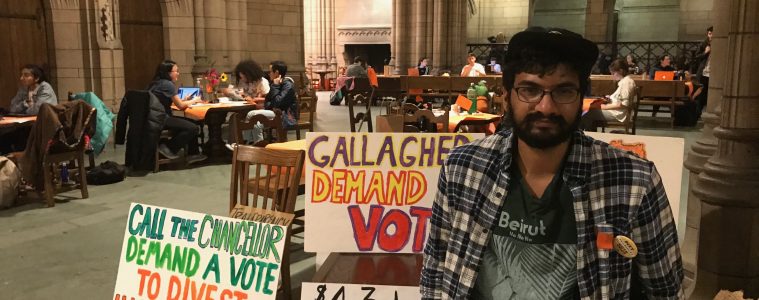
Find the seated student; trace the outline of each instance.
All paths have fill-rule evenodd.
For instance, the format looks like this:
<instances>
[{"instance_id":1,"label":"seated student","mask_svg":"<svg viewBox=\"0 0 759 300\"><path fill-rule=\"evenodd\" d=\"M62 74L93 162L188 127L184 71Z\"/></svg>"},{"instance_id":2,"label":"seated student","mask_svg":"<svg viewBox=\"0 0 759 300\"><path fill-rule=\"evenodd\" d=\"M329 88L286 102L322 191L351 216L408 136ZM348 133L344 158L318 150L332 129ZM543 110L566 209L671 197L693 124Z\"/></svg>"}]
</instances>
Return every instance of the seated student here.
<instances>
[{"instance_id":1,"label":"seated student","mask_svg":"<svg viewBox=\"0 0 759 300\"><path fill-rule=\"evenodd\" d=\"M58 103L56 95L51 85L45 80L47 79L42 68L36 65L30 64L23 67L21 71L20 81L21 85L16 95L11 101L10 112L16 114L36 115L40 107L43 103L56 104Z\"/></svg>"},{"instance_id":2,"label":"seated student","mask_svg":"<svg viewBox=\"0 0 759 300\"><path fill-rule=\"evenodd\" d=\"M179 77L179 69L175 62L170 60L165 60L157 67L153 82L149 86L148 90L156 96L164 107L168 116L164 125L164 129L171 131L172 138L167 142L159 144L158 149L159 153L167 158L174 159L180 157L180 150L185 149L187 155L187 160L189 163L205 160L206 156L198 154L199 150L197 140L198 132L198 126L190 120L180 117L173 116L171 105L173 104L181 110L189 109L192 104L203 102L199 99L190 99L190 94L184 99L180 99L177 92L177 87L175 84Z\"/></svg>"},{"instance_id":3,"label":"seated student","mask_svg":"<svg viewBox=\"0 0 759 300\"><path fill-rule=\"evenodd\" d=\"M428 58L424 57L425 58L420 59L417 67L419 71L419 74L420 76L425 75L431 75L431 71L429 65Z\"/></svg>"},{"instance_id":4,"label":"seated student","mask_svg":"<svg viewBox=\"0 0 759 300\"><path fill-rule=\"evenodd\" d=\"M655 75L656 71L676 71L674 67L671 66L671 58L669 55L665 55L660 58L660 63L652 67L649 73L649 80L654 80Z\"/></svg>"},{"instance_id":5,"label":"seated student","mask_svg":"<svg viewBox=\"0 0 759 300\"><path fill-rule=\"evenodd\" d=\"M12 114L35 115L38 113L40 106L44 103L48 103L54 105L58 103L56 95L53 88L47 81L46 75L41 67L32 64L28 64L21 68L21 72L19 80L21 85L16 95L12 98L9 112ZM21 127L8 131L0 132L0 155L23 150L31 127Z\"/></svg>"},{"instance_id":6,"label":"seated student","mask_svg":"<svg viewBox=\"0 0 759 300\"><path fill-rule=\"evenodd\" d=\"M491 57L490 59L490 63L488 65L490 69L490 72L496 74L502 74L501 65L497 63L497 59L495 57Z\"/></svg>"},{"instance_id":7,"label":"seated student","mask_svg":"<svg viewBox=\"0 0 759 300\"><path fill-rule=\"evenodd\" d=\"M460 76L463 77L474 77L487 75L486 74L484 67L480 64L476 62L476 57L473 53L469 53L467 59L468 64L463 67Z\"/></svg>"},{"instance_id":8,"label":"seated student","mask_svg":"<svg viewBox=\"0 0 759 300\"><path fill-rule=\"evenodd\" d=\"M236 98L241 98L249 103L254 104L257 98L263 98L269 91L269 81L264 77L265 73L259 64L252 60L245 60L239 63L238 63L233 72L236 78L237 86L234 88L228 88L224 91L225 95ZM240 88L242 92L237 92Z\"/></svg>"},{"instance_id":9,"label":"seated student","mask_svg":"<svg viewBox=\"0 0 759 300\"><path fill-rule=\"evenodd\" d=\"M256 103L259 109L253 110L248 113L247 118L251 118L255 115L263 115L270 119L275 118L274 108L282 110L283 127L288 128L296 124L298 115L294 81L291 77L285 77L287 70L287 65L281 61L272 61L269 67L269 78L271 78L271 85L263 103L259 102ZM263 125L257 124L250 134L244 134L244 138L247 143L253 144L263 139ZM234 149L231 145L227 144L227 148Z\"/></svg>"},{"instance_id":10,"label":"seated student","mask_svg":"<svg viewBox=\"0 0 759 300\"><path fill-rule=\"evenodd\" d=\"M617 59L609 66L609 70L614 80L618 81L618 87L612 95L604 97L610 102L607 104L601 104L599 109L590 109L582 118L581 125L585 131L596 131L596 121L614 121L625 122L630 116L627 115L627 107L633 104L635 92L635 83L630 74L628 73L630 68L625 59Z\"/></svg>"},{"instance_id":11,"label":"seated student","mask_svg":"<svg viewBox=\"0 0 759 300\"><path fill-rule=\"evenodd\" d=\"M367 71L365 67L365 63L363 59L359 56L354 57L354 63L348 66L346 70L346 76L349 77L364 78L368 77Z\"/></svg>"}]
</instances>

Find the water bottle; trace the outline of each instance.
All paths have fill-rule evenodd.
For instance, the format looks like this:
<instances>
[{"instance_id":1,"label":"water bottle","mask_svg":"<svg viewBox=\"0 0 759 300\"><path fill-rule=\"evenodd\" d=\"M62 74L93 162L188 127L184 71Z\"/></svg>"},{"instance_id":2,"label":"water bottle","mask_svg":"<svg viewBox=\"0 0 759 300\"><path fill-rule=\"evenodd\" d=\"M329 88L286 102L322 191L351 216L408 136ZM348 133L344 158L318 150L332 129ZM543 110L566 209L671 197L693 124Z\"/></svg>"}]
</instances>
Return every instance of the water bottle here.
<instances>
[{"instance_id":1,"label":"water bottle","mask_svg":"<svg viewBox=\"0 0 759 300\"><path fill-rule=\"evenodd\" d=\"M69 171L66 163L65 162L61 164L60 176L61 180L61 184L68 184L69 182Z\"/></svg>"}]
</instances>

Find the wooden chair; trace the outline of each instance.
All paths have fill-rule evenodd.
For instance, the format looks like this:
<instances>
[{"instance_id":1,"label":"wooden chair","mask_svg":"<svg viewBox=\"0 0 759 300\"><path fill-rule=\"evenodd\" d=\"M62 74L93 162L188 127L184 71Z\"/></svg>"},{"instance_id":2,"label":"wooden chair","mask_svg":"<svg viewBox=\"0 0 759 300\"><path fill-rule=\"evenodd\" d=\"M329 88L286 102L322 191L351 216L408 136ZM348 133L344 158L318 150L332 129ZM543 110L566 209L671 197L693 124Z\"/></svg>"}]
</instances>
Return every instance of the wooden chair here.
<instances>
[{"instance_id":1,"label":"wooden chair","mask_svg":"<svg viewBox=\"0 0 759 300\"><path fill-rule=\"evenodd\" d=\"M419 110L411 114L403 114L403 132L449 132L449 111L445 111L444 115L435 116L431 110Z\"/></svg>"},{"instance_id":2,"label":"wooden chair","mask_svg":"<svg viewBox=\"0 0 759 300\"><path fill-rule=\"evenodd\" d=\"M681 97L685 97L685 85L682 81L676 80L671 81L657 80L638 80L636 83L646 91L642 94L638 105L650 105L654 107L664 106L669 108L670 115L671 127L674 128L674 113L677 106L685 104ZM655 107L652 111L658 111Z\"/></svg>"},{"instance_id":3,"label":"wooden chair","mask_svg":"<svg viewBox=\"0 0 759 300\"><path fill-rule=\"evenodd\" d=\"M309 96L298 96L298 107L299 114L298 123L293 127L286 130L295 130L297 139L301 139L300 129L305 129L311 132L315 131L314 130L314 114L316 110L317 100L318 100L316 96L307 95Z\"/></svg>"},{"instance_id":4,"label":"wooden chair","mask_svg":"<svg viewBox=\"0 0 759 300\"><path fill-rule=\"evenodd\" d=\"M234 143L241 145L245 144L242 134L244 130L252 130L259 122L263 127L263 131L264 139L253 144L254 146L263 147L272 142L287 142L287 135L282 123L282 112L275 108L275 117L270 119L263 115L254 115L248 121L247 117L247 113L234 113L230 119L230 134Z\"/></svg>"},{"instance_id":5,"label":"wooden chair","mask_svg":"<svg viewBox=\"0 0 759 300\"><path fill-rule=\"evenodd\" d=\"M84 155L87 145L84 137L87 131L86 129L77 138L76 143L68 145L67 150L56 151L52 149L61 149L58 147L49 147L43 156L42 162L43 166L44 190L44 196L48 207L53 207L55 204L54 196L59 193L77 189L81 190L81 197L84 199L88 198L88 194ZM77 177L79 182L72 186L59 186L54 182L54 178L59 178L61 164L66 162L69 172L74 171L74 176L70 173L71 178ZM84 128L91 128L95 119L96 108L92 108L84 120L85 126ZM56 132L53 140L57 141L60 134L64 134L63 127Z\"/></svg>"},{"instance_id":6,"label":"wooden chair","mask_svg":"<svg viewBox=\"0 0 759 300\"><path fill-rule=\"evenodd\" d=\"M231 177L230 192L230 210L238 204L288 213L293 213L298 193L298 188L305 158L305 152L301 150L281 150L242 145L237 144L234 148ZM290 252L291 226L289 227L285 242L285 248L282 254L281 269L281 281L280 292L284 299L291 299ZM253 166L254 172L250 173Z\"/></svg>"},{"instance_id":7,"label":"wooden chair","mask_svg":"<svg viewBox=\"0 0 759 300\"><path fill-rule=\"evenodd\" d=\"M604 133L606 128L611 127L623 128L625 134L629 134L636 135L636 123L638 112L639 103L641 98L643 88L640 86L636 86L635 90L635 94L630 105L626 107L627 113L628 118L624 122L614 121L602 121L599 125L602 129Z\"/></svg>"},{"instance_id":8,"label":"wooden chair","mask_svg":"<svg viewBox=\"0 0 759 300\"><path fill-rule=\"evenodd\" d=\"M155 173L159 172L161 165L165 165L169 164L180 163L187 156L182 156L175 158L170 158L164 157L162 158L157 147L155 153L155 159L154 168L153 172ZM163 129L161 133L159 140L159 144L162 142L167 140L171 138L171 134L169 130Z\"/></svg>"},{"instance_id":9,"label":"wooden chair","mask_svg":"<svg viewBox=\"0 0 759 300\"><path fill-rule=\"evenodd\" d=\"M366 122L368 132L373 132L372 118L371 113L371 103L374 92L374 87L370 86L368 78L354 78L354 88L348 92L348 94L345 100L349 108L349 119L351 132L358 132L362 129L364 122ZM358 105L364 106L365 110L363 112L359 111L355 111Z\"/></svg>"}]
</instances>

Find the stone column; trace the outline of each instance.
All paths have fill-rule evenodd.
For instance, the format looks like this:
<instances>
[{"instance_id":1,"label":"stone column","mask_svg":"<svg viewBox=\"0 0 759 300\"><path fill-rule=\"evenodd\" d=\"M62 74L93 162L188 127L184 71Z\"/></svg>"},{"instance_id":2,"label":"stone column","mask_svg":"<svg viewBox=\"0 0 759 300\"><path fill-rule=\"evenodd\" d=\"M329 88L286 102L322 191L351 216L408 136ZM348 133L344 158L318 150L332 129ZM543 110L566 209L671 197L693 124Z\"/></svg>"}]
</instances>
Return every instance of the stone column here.
<instances>
[{"instance_id":1,"label":"stone column","mask_svg":"<svg viewBox=\"0 0 759 300\"><path fill-rule=\"evenodd\" d=\"M445 70L455 73L459 72L466 60L466 27L469 11L467 7L469 1L461 0L444 1L440 0L416 0L412 1L394 0L393 5L394 12L392 56L396 73L405 74L408 68L416 65L420 57L424 56L430 59L434 73Z\"/></svg>"},{"instance_id":2,"label":"stone column","mask_svg":"<svg viewBox=\"0 0 759 300\"><path fill-rule=\"evenodd\" d=\"M227 63L221 71L227 72L231 72L238 62L242 60L244 56L244 51L246 50L248 42L246 34L247 32L247 1L241 0L227 0L226 12L227 42L228 49L227 54L228 56Z\"/></svg>"},{"instance_id":3,"label":"stone column","mask_svg":"<svg viewBox=\"0 0 759 300\"><path fill-rule=\"evenodd\" d=\"M77 1L51 0L44 5L48 11L52 41L50 49L54 54L54 58L51 62L51 68L57 77L57 94L59 99L65 99L68 92L94 92L111 108L118 108L119 102L124 93L123 49L119 39L120 35L118 28L118 4L113 0L95 0Z\"/></svg>"},{"instance_id":4,"label":"stone column","mask_svg":"<svg viewBox=\"0 0 759 300\"><path fill-rule=\"evenodd\" d=\"M49 33L48 38L48 51L52 54L50 61L51 75L56 78L57 86L56 94L60 97L64 97L68 91L84 91L90 87L85 82L87 77L92 78L91 73L85 67L85 46L89 52L89 43L83 46L82 39L82 23L87 21L82 20L81 14L80 1L50 0L44 2L47 16L46 20Z\"/></svg>"},{"instance_id":5,"label":"stone column","mask_svg":"<svg viewBox=\"0 0 759 300\"><path fill-rule=\"evenodd\" d=\"M696 269L699 228L699 224L701 216L701 200L692 192L697 184L698 177L707 161L715 152L717 148L717 141L713 132L715 127L719 126L726 68L728 49L728 30L730 26L730 15L727 2L715 1L715 6L712 13L718 23L713 24L715 29L711 44L711 69L708 100L707 105L702 114L704 125L701 136L693 145L684 164L685 168L689 171L689 182L690 190L688 194L685 235L682 245L682 254L686 280L685 284L688 292L692 289L697 275Z\"/></svg>"},{"instance_id":6,"label":"stone column","mask_svg":"<svg viewBox=\"0 0 759 300\"><path fill-rule=\"evenodd\" d=\"M759 191L759 132L759 75L756 71L759 67L759 2L752 0L731 0L727 1L715 1L715 9L726 9L729 22L724 77L720 78L718 73L711 80L724 82L720 126L714 129L714 134L717 139L717 148L714 154L707 162L692 189L693 194L701 200L701 216L699 230L696 288L690 299L712 299L720 289L745 290L745 298L759 298L759 200L756 195Z\"/></svg>"},{"instance_id":7,"label":"stone column","mask_svg":"<svg viewBox=\"0 0 759 300\"><path fill-rule=\"evenodd\" d=\"M116 0L96 0L89 15L88 22L92 24L90 33L92 40L96 41L97 51L92 50L92 73L95 75L89 85L93 87L91 90L95 92L102 100L114 110L118 109L120 101L124 94L124 75L123 48L120 38L119 24L118 3Z\"/></svg>"},{"instance_id":8,"label":"stone column","mask_svg":"<svg viewBox=\"0 0 759 300\"><path fill-rule=\"evenodd\" d=\"M227 34L227 26L226 17L228 0L205 0L204 5L205 32L206 48L206 53L213 66L218 71L224 70L230 64L229 60L228 47L229 42Z\"/></svg>"},{"instance_id":9,"label":"stone column","mask_svg":"<svg viewBox=\"0 0 759 300\"><path fill-rule=\"evenodd\" d=\"M610 23L610 15L613 13L616 0L588 0L586 8L585 27L585 37L590 40L596 42L606 42L612 40L609 35Z\"/></svg>"},{"instance_id":10,"label":"stone column","mask_svg":"<svg viewBox=\"0 0 759 300\"><path fill-rule=\"evenodd\" d=\"M204 0L193 0L194 8L193 12L194 20L194 31L193 29L195 40L195 54L193 57L193 63L192 74L199 74L203 72L207 69L209 64L207 55L206 54L205 28L204 13Z\"/></svg>"},{"instance_id":11,"label":"stone column","mask_svg":"<svg viewBox=\"0 0 759 300\"><path fill-rule=\"evenodd\" d=\"M208 59L208 31L204 29L207 22L194 23L200 19L196 17L196 13L202 11L201 18L202 21L207 3L204 0L178 0L174 1L161 1L164 45L165 57L174 60L180 69L180 74L179 83L185 85L194 85L195 83L193 76L207 71L208 67L210 63ZM204 1L199 7L197 6L199 1Z\"/></svg>"}]
</instances>

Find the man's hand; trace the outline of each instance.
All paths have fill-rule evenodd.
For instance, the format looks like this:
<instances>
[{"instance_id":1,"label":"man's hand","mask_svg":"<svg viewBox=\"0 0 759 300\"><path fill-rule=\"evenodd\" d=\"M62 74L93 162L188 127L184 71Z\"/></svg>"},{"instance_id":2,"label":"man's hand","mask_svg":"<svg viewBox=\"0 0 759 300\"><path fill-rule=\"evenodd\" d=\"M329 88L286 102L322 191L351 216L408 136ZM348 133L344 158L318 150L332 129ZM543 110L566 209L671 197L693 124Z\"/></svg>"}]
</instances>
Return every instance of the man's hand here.
<instances>
[{"instance_id":1,"label":"man's hand","mask_svg":"<svg viewBox=\"0 0 759 300\"><path fill-rule=\"evenodd\" d=\"M704 54L706 54L710 53L711 48L710 45L707 45L705 48Z\"/></svg>"}]
</instances>

